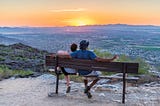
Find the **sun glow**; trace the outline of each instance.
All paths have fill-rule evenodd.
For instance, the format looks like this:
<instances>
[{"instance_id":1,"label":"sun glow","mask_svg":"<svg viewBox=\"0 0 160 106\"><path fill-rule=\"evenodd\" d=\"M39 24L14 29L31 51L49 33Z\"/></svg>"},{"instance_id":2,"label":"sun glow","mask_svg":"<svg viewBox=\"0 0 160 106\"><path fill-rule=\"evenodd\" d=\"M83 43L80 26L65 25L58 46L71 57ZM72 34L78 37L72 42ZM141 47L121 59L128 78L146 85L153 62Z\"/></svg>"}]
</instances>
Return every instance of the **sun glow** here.
<instances>
[{"instance_id":1,"label":"sun glow","mask_svg":"<svg viewBox=\"0 0 160 106\"><path fill-rule=\"evenodd\" d=\"M73 19L69 21L68 20L69 25L74 26L81 26L90 25L94 24L92 20L88 19Z\"/></svg>"}]
</instances>

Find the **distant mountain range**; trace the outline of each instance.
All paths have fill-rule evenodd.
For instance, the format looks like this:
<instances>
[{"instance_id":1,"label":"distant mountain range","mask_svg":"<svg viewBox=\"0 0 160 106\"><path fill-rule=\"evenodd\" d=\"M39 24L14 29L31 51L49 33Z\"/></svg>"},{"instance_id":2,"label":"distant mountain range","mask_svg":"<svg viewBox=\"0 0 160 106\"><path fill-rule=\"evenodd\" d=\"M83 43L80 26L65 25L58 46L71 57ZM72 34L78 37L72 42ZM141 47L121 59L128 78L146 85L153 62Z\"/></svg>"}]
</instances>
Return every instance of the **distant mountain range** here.
<instances>
[{"instance_id":1,"label":"distant mountain range","mask_svg":"<svg viewBox=\"0 0 160 106\"><path fill-rule=\"evenodd\" d=\"M57 27L35 27L25 26L19 27L21 26L17 27L7 27L3 26L5 27L0 27L0 28L7 29L12 29L12 30L16 29L20 29L33 28L59 28L72 27L96 27L94 26L99 27L104 27L108 26L108 27L112 26L113 27L114 26L115 27L119 26L117 27L160 27L160 26L152 25L137 25L123 24L106 24L102 25L92 25L78 26L71 26Z\"/></svg>"}]
</instances>

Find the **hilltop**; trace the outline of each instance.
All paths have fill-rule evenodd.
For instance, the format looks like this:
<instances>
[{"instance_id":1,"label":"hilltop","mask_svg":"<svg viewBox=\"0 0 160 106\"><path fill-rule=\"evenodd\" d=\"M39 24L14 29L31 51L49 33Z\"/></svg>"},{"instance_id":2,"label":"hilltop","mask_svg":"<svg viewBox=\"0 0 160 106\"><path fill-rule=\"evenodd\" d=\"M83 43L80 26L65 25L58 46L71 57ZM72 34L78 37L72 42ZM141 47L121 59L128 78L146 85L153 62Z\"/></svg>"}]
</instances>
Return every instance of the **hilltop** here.
<instances>
[{"instance_id":1,"label":"hilltop","mask_svg":"<svg viewBox=\"0 0 160 106\"><path fill-rule=\"evenodd\" d=\"M37 49L30 46L25 45L21 43L16 43L18 44L8 45L9 46L3 45L1 43L0 48L0 64L3 65L7 66L9 69L16 70L29 70L38 71L38 72L44 69L43 64L44 66L44 57L48 52L46 51Z\"/></svg>"}]
</instances>

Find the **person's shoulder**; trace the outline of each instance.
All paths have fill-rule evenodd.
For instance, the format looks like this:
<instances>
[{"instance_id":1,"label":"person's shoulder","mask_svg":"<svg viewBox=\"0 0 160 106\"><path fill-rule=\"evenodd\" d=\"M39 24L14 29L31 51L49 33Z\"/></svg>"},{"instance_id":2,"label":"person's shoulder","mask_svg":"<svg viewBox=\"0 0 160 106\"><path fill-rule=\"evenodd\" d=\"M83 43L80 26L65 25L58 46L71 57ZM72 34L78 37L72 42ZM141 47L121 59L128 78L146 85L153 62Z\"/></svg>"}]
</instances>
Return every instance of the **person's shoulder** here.
<instances>
[{"instance_id":1,"label":"person's shoulder","mask_svg":"<svg viewBox=\"0 0 160 106\"><path fill-rule=\"evenodd\" d=\"M95 53L93 51L89 50L88 49L88 54L92 57L94 58L97 57Z\"/></svg>"},{"instance_id":2,"label":"person's shoulder","mask_svg":"<svg viewBox=\"0 0 160 106\"><path fill-rule=\"evenodd\" d=\"M74 52L79 53L83 52L81 51L83 50L77 50Z\"/></svg>"},{"instance_id":3,"label":"person's shoulder","mask_svg":"<svg viewBox=\"0 0 160 106\"><path fill-rule=\"evenodd\" d=\"M80 51L78 50L75 51L70 53L71 54L76 54Z\"/></svg>"},{"instance_id":4,"label":"person's shoulder","mask_svg":"<svg viewBox=\"0 0 160 106\"><path fill-rule=\"evenodd\" d=\"M80 52L82 50L77 50L74 52Z\"/></svg>"},{"instance_id":5,"label":"person's shoulder","mask_svg":"<svg viewBox=\"0 0 160 106\"><path fill-rule=\"evenodd\" d=\"M81 52L81 50L77 50L72 53L77 53Z\"/></svg>"},{"instance_id":6,"label":"person's shoulder","mask_svg":"<svg viewBox=\"0 0 160 106\"><path fill-rule=\"evenodd\" d=\"M93 51L89 50L86 51L89 53L95 53Z\"/></svg>"}]
</instances>

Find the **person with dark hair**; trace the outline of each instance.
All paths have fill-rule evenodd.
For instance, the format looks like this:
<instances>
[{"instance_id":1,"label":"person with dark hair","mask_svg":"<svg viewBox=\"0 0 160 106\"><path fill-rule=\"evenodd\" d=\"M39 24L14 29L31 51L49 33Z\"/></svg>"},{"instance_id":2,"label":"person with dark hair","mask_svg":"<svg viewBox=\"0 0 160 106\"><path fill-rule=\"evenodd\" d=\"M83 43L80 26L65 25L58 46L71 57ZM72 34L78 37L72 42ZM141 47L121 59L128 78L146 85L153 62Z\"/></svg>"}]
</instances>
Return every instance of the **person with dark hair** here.
<instances>
[{"instance_id":1,"label":"person with dark hair","mask_svg":"<svg viewBox=\"0 0 160 106\"><path fill-rule=\"evenodd\" d=\"M65 76L66 83L67 87L66 93L69 93L71 88L70 85L70 79L69 75L70 75L74 74L72 75L76 74L76 70L68 68L60 67L58 67L63 73ZM77 49L77 44L73 43L74 44L71 44L70 48L71 52L75 52ZM57 54L60 55L69 55L69 53L65 51L58 51Z\"/></svg>"},{"instance_id":2,"label":"person with dark hair","mask_svg":"<svg viewBox=\"0 0 160 106\"><path fill-rule=\"evenodd\" d=\"M69 58L86 59L87 60L94 60L104 62L110 62L116 59L118 56L116 55L112 58L111 59L107 59L101 58L96 56L94 52L87 50L88 46L89 46L89 42L85 40L83 40L81 41L79 46L80 50L78 50L70 54L70 58L68 55ZM98 82L99 78L94 79L91 83L92 84L88 85L88 80L86 76L90 76L90 75L94 76L98 76L98 73L97 75L96 71L82 70L78 70L79 75L84 76L84 82L85 88L84 93L87 94L88 98L91 98L92 96L90 92L90 89ZM93 73L94 71L94 74L91 73Z\"/></svg>"},{"instance_id":3,"label":"person with dark hair","mask_svg":"<svg viewBox=\"0 0 160 106\"><path fill-rule=\"evenodd\" d=\"M76 51L78 47L77 44L73 43L72 44L70 47L71 52L75 52Z\"/></svg>"}]
</instances>

